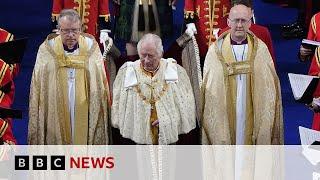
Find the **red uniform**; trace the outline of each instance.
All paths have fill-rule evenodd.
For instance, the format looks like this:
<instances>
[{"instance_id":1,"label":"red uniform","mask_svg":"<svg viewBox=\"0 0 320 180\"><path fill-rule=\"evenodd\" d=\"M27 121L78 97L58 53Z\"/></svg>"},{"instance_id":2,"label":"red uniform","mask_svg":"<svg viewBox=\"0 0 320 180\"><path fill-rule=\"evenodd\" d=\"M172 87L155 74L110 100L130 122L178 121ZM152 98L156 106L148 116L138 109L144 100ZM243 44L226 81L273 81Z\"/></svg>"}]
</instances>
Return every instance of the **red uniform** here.
<instances>
[{"instance_id":1,"label":"red uniform","mask_svg":"<svg viewBox=\"0 0 320 180\"><path fill-rule=\"evenodd\" d=\"M10 65L6 63L2 60L0 58L0 106L8 108L10 108L13 102L14 96L14 84L13 79L15 75L16 75L18 71L16 67L18 66L16 65ZM13 135L11 127L11 120L9 119L1 119L0 117L0 139L1 139L5 142L13 143L16 144L16 141ZM0 43L9 41L13 40L13 35L6 31L0 28ZM9 88L5 90L3 87L7 85L9 85Z\"/></svg>"},{"instance_id":2,"label":"red uniform","mask_svg":"<svg viewBox=\"0 0 320 180\"><path fill-rule=\"evenodd\" d=\"M308 25L310 23L311 19L313 16L315 14L320 11L320 1L316 0L318 1L314 0L307 0L305 1L306 5L306 11L305 9L306 15L305 14L306 18L305 16L306 20L306 25Z\"/></svg>"},{"instance_id":3,"label":"red uniform","mask_svg":"<svg viewBox=\"0 0 320 180\"><path fill-rule=\"evenodd\" d=\"M0 118L0 138L1 140L10 144L16 144L16 141L14 137L12 132L11 123L5 120Z\"/></svg>"},{"instance_id":4,"label":"red uniform","mask_svg":"<svg viewBox=\"0 0 320 180\"><path fill-rule=\"evenodd\" d=\"M310 23L308 35L307 39L311 40L318 41L320 42L320 27L319 29L320 23L320 13L316 13L312 18ZM316 48L314 56L313 56L311 65L309 71L309 75L313 75L318 76L320 71L320 48ZM320 130L320 113L315 113L314 116L312 128L316 130ZM318 83L318 86L314 94L314 97L320 97L320 86Z\"/></svg>"},{"instance_id":5,"label":"red uniform","mask_svg":"<svg viewBox=\"0 0 320 180\"><path fill-rule=\"evenodd\" d=\"M0 43L3 42L5 42L12 41L14 37L13 35L5 30L0 28ZM12 79L17 76L17 75L19 72L20 67L19 66L18 64L12 64L11 63L10 68L12 72Z\"/></svg>"},{"instance_id":6,"label":"red uniform","mask_svg":"<svg viewBox=\"0 0 320 180\"><path fill-rule=\"evenodd\" d=\"M251 31L260 39L266 44L274 62L275 64L275 57L273 48L272 39L269 31L268 28L265 27L257 24L252 24L250 28L248 29ZM224 30L219 31L219 35L226 31L230 29L228 26L227 28L223 29Z\"/></svg>"},{"instance_id":7,"label":"red uniform","mask_svg":"<svg viewBox=\"0 0 320 180\"><path fill-rule=\"evenodd\" d=\"M194 19L197 30L197 35L196 35L198 46L199 44L200 57L205 57L206 53L207 53L208 47L211 43L215 41L214 29L218 28L222 29L227 27L227 20L230 9L231 3L230 5L230 0L185 0L184 16L187 21L190 19Z\"/></svg>"},{"instance_id":8,"label":"red uniform","mask_svg":"<svg viewBox=\"0 0 320 180\"><path fill-rule=\"evenodd\" d=\"M7 42L13 40L13 35L5 30L0 28L0 43L3 42Z\"/></svg>"},{"instance_id":9,"label":"red uniform","mask_svg":"<svg viewBox=\"0 0 320 180\"><path fill-rule=\"evenodd\" d=\"M79 14L82 19L82 21L84 25L84 31L96 37L97 39L98 31L98 24L101 26L103 20L106 23L110 22L109 4L108 0L53 0L52 17L52 22L56 22L61 10L66 9L75 9Z\"/></svg>"}]
</instances>

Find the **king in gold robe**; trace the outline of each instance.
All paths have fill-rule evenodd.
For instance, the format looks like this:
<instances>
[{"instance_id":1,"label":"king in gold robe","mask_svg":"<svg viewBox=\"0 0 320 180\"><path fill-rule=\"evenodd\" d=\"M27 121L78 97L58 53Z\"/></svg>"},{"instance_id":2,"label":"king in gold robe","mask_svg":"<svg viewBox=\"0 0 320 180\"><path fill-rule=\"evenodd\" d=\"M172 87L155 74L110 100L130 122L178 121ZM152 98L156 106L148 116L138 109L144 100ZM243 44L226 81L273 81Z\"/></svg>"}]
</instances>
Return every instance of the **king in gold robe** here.
<instances>
[{"instance_id":1,"label":"king in gold robe","mask_svg":"<svg viewBox=\"0 0 320 180\"><path fill-rule=\"evenodd\" d=\"M64 50L61 38L61 36L51 34L40 47L38 53L32 77L30 89L29 118L28 144L53 144L80 144L84 145L103 144L108 144L108 111L109 99L108 84L105 73L102 56L98 45L93 36L86 34L80 35L78 43L78 49L71 53Z\"/></svg>"},{"instance_id":2,"label":"king in gold robe","mask_svg":"<svg viewBox=\"0 0 320 180\"><path fill-rule=\"evenodd\" d=\"M186 71L171 58L167 59L161 58L159 68L153 73L144 70L139 60L132 62L128 62L121 67L117 75L113 88L112 121L112 126L120 131L121 136L130 140L138 144L171 144L176 143L179 139L179 135L186 134L196 127L195 108L195 102L192 88L188 77ZM153 126L152 123L159 119L159 126Z\"/></svg>"},{"instance_id":3,"label":"king in gold robe","mask_svg":"<svg viewBox=\"0 0 320 180\"><path fill-rule=\"evenodd\" d=\"M282 107L279 80L275 70L271 56L265 44L254 35L251 32L247 34L247 48L242 51L242 61L236 60L236 48L231 43L230 33L229 31L222 34L214 44L210 47L205 60L202 89L203 107L203 115L201 131L202 131L202 144L244 144L248 145L263 144L283 144L283 126ZM241 78L246 80L242 82L242 86L238 86ZM238 143L238 138L242 138L242 142ZM241 88L242 92L236 90ZM241 120L242 124L238 122Z\"/></svg>"}]
</instances>

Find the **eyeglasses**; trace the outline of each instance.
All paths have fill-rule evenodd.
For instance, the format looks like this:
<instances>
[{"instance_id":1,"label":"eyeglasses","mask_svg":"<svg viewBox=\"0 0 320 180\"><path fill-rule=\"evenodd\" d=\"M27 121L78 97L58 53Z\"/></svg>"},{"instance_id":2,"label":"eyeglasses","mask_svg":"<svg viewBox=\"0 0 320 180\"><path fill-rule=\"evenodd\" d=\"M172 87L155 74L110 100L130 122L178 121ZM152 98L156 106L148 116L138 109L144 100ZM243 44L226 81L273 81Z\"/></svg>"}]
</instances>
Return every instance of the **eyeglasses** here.
<instances>
[{"instance_id":1,"label":"eyeglasses","mask_svg":"<svg viewBox=\"0 0 320 180\"><path fill-rule=\"evenodd\" d=\"M71 33L72 34L76 34L80 32L80 28L68 29L61 29L60 27L60 31L64 34L68 34Z\"/></svg>"},{"instance_id":2,"label":"eyeglasses","mask_svg":"<svg viewBox=\"0 0 320 180\"><path fill-rule=\"evenodd\" d=\"M238 18L240 19L229 19L232 23L237 24L241 23L242 24L246 24L250 22L252 20L250 19L244 19Z\"/></svg>"}]
</instances>

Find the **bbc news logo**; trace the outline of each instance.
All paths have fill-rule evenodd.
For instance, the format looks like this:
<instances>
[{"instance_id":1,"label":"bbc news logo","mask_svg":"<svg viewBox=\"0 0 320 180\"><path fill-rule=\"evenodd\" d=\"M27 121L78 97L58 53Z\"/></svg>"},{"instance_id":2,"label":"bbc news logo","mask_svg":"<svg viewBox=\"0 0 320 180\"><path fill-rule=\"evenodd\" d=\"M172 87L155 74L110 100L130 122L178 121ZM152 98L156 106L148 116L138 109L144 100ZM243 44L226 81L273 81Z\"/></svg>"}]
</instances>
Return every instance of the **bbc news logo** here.
<instances>
[{"instance_id":1,"label":"bbc news logo","mask_svg":"<svg viewBox=\"0 0 320 180\"><path fill-rule=\"evenodd\" d=\"M114 157L109 156L105 157L91 157L87 156L81 157L70 157L68 160L67 165L65 156L47 156L35 155L33 156L20 156L15 156L15 170L66 170L66 166L69 169L87 169L91 168L96 169L113 169L115 165L114 161ZM30 166L30 161L32 165L32 167L30 167Z\"/></svg>"}]
</instances>

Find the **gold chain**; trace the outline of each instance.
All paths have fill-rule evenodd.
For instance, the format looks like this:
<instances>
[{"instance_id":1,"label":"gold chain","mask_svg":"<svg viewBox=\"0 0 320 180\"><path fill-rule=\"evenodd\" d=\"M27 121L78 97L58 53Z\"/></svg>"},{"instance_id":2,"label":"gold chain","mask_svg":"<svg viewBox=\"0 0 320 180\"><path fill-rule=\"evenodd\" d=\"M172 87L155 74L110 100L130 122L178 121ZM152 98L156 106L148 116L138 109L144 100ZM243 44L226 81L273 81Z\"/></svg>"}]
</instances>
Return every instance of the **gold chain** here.
<instances>
[{"instance_id":1,"label":"gold chain","mask_svg":"<svg viewBox=\"0 0 320 180\"><path fill-rule=\"evenodd\" d=\"M154 97L153 96L154 95L150 95L152 96L150 99L146 99L148 98L144 95L143 96L140 86L141 85L135 86L136 91L141 99L145 102L151 104L153 104L159 100L164 94L167 90L168 89L168 85L169 84L165 83L164 84L161 91L160 92L158 96ZM154 87L151 87L151 91L152 91L151 93L153 94Z\"/></svg>"}]
</instances>

